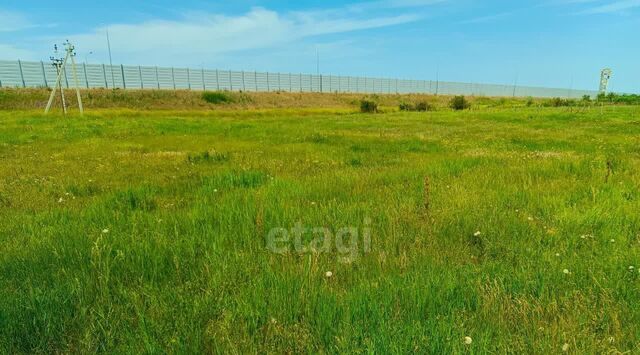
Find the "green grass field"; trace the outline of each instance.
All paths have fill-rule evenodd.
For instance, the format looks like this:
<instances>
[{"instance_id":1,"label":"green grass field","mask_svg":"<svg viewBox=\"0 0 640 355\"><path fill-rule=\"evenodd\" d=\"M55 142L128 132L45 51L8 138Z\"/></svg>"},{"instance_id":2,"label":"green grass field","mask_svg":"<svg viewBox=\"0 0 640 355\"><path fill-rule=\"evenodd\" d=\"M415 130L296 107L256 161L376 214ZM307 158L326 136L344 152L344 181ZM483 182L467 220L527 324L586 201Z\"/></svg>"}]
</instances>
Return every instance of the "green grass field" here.
<instances>
[{"instance_id":1,"label":"green grass field","mask_svg":"<svg viewBox=\"0 0 640 355\"><path fill-rule=\"evenodd\" d=\"M0 353L195 353L351 353L563 353L640 353L640 107L585 108L488 108L454 112L359 114L352 109L150 110L90 109L85 117L44 116L37 111L0 110Z\"/></svg>"}]
</instances>

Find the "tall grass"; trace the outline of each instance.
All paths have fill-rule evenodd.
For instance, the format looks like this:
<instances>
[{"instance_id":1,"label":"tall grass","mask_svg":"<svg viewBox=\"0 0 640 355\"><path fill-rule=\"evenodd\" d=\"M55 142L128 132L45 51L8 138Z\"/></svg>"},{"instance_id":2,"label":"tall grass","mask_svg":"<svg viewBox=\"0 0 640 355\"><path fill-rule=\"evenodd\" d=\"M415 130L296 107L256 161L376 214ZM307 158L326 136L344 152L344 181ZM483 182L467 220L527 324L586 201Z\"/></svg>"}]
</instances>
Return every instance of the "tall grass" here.
<instances>
[{"instance_id":1,"label":"tall grass","mask_svg":"<svg viewBox=\"0 0 640 355\"><path fill-rule=\"evenodd\" d=\"M570 353L639 352L640 296L640 210L637 107L609 107L570 113L566 108L439 110L430 114L397 112L369 115L340 110L210 111L156 111L92 110L84 117L46 117L37 112L0 111L0 352L5 353L302 353L411 353L560 353L565 345ZM327 228L334 236L341 227L371 228L371 250L348 259L335 245L327 252L296 252L295 237L284 243L288 252L276 254L267 248L267 235L275 228L293 229L297 226ZM308 232L300 236L305 245L315 236Z\"/></svg>"}]
</instances>

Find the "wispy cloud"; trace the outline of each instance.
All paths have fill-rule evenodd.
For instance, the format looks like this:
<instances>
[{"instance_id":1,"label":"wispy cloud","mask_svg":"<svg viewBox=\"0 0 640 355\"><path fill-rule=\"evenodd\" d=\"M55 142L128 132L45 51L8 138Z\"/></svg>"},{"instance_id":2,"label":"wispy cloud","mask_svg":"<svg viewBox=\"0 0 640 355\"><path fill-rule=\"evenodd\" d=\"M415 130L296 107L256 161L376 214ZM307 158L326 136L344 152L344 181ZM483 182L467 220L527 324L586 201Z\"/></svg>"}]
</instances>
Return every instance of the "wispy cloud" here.
<instances>
[{"instance_id":1,"label":"wispy cloud","mask_svg":"<svg viewBox=\"0 0 640 355\"><path fill-rule=\"evenodd\" d=\"M25 16L19 13L7 11L0 9L0 32L9 32L22 30L27 28L32 27L32 25Z\"/></svg>"},{"instance_id":2,"label":"wispy cloud","mask_svg":"<svg viewBox=\"0 0 640 355\"><path fill-rule=\"evenodd\" d=\"M596 14L619 13L624 12L632 9L640 7L640 0L624 0L618 1L610 2L598 5L584 10L579 13L581 14Z\"/></svg>"},{"instance_id":3,"label":"wispy cloud","mask_svg":"<svg viewBox=\"0 0 640 355\"><path fill-rule=\"evenodd\" d=\"M29 50L18 48L12 45L0 43L0 59L11 60L21 59L24 60L32 60L36 59L36 58L33 52Z\"/></svg>"},{"instance_id":4,"label":"wispy cloud","mask_svg":"<svg viewBox=\"0 0 640 355\"><path fill-rule=\"evenodd\" d=\"M178 20L156 20L133 24L115 24L109 26L112 44L119 55L126 56L127 60L148 63L151 59L157 63L174 60L176 55L205 57L230 52L266 48L299 41L309 37L380 28L409 23L421 19L420 15L405 11L396 11L378 15L353 12L345 8L282 13L263 8L254 8L244 14L233 16L204 13L191 13ZM98 28L93 32L68 37L81 48L91 48L104 41L105 28ZM426 4L427 1L411 0L414 4ZM392 0L389 4L405 2L409 0Z\"/></svg>"},{"instance_id":5,"label":"wispy cloud","mask_svg":"<svg viewBox=\"0 0 640 355\"><path fill-rule=\"evenodd\" d=\"M503 13L499 13L490 15L482 16L458 22L460 24L469 24L486 23L493 22L500 19L508 17L514 14L514 12L501 12Z\"/></svg>"}]
</instances>

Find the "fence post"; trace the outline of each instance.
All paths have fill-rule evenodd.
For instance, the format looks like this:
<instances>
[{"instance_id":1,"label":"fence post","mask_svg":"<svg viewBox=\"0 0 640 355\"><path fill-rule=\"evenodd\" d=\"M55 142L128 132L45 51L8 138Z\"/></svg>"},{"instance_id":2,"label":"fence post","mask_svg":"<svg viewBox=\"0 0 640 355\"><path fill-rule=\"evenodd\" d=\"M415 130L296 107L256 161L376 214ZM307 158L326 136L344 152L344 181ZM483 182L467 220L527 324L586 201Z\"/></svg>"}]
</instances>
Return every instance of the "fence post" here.
<instances>
[{"instance_id":1,"label":"fence post","mask_svg":"<svg viewBox=\"0 0 640 355\"><path fill-rule=\"evenodd\" d=\"M201 75L202 79L203 91L206 91L205 77L204 74L204 68L201 68Z\"/></svg>"},{"instance_id":2,"label":"fence post","mask_svg":"<svg viewBox=\"0 0 640 355\"><path fill-rule=\"evenodd\" d=\"M266 75L267 87L267 92L268 92L272 91L270 89L270 85L269 74L267 71Z\"/></svg>"},{"instance_id":3,"label":"fence post","mask_svg":"<svg viewBox=\"0 0 640 355\"><path fill-rule=\"evenodd\" d=\"M254 82L255 90L257 93L258 89L257 75L257 71L254 71Z\"/></svg>"},{"instance_id":4,"label":"fence post","mask_svg":"<svg viewBox=\"0 0 640 355\"><path fill-rule=\"evenodd\" d=\"M108 89L108 85L106 73L106 68L104 64L102 66L103 70L103 74L105 83L105 89Z\"/></svg>"},{"instance_id":5,"label":"fence post","mask_svg":"<svg viewBox=\"0 0 640 355\"><path fill-rule=\"evenodd\" d=\"M188 89L190 90L192 89L191 82L190 70L191 69L187 68L187 77Z\"/></svg>"},{"instance_id":6,"label":"fence post","mask_svg":"<svg viewBox=\"0 0 640 355\"><path fill-rule=\"evenodd\" d=\"M215 70L216 82L216 87L218 91L220 90L219 79L219 73L218 69Z\"/></svg>"},{"instance_id":7,"label":"fence post","mask_svg":"<svg viewBox=\"0 0 640 355\"><path fill-rule=\"evenodd\" d=\"M160 85L158 69L157 65L155 68L156 81L158 90L161 88Z\"/></svg>"},{"instance_id":8,"label":"fence post","mask_svg":"<svg viewBox=\"0 0 640 355\"><path fill-rule=\"evenodd\" d=\"M83 63L83 67L85 78L86 86L88 90L90 88L89 83L89 81L87 71L86 63Z\"/></svg>"},{"instance_id":9,"label":"fence post","mask_svg":"<svg viewBox=\"0 0 640 355\"><path fill-rule=\"evenodd\" d=\"M245 74L244 69L242 72L241 70L242 78L242 85L243 91L246 91L245 78Z\"/></svg>"},{"instance_id":10,"label":"fence post","mask_svg":"<svg viewBox=\"0 0 640 355\"><path fill-rule=\"evenodd\" d=\"M126 89L126 83L124 71L124 67L121 63L121 73L122 75L123 89L127 90Z\"/></svg>"},{"instance_id":11,"label":"fence post","mask_svg":"<svg viewBox=\"0 0 640 355\"><path fill-rule=\"evenodd\" d=\"M47 81L45 69L43 60L42 62L41 60L41 66L43 78L44 86L47 87L48 87L48 83Z\"/></svg>"},{"instance_id":12,"label":"fence post","mask_svg":"<svg viewBox=\"0 0 640 355\"><path fill-rule=\"evenodd\" d=\"M19 70L21 78L23 88L26 88L26 83L24 77L23 71L22 64L21 60L18 60Z\"/></svg>"},{"instance_id":13,"label":"fence post","mask_svg":"<svg viewBox=\"0 0 640 355\"><path fill-rule=\"evenodd\" d=\"M289 73L289 92L292 92L292 73Z\"/></svg>"},{"instance_id":14,"label":"fence post","mask_svg":"<svg viewBox=\"0 0 640 355\"><path fill-rule=\"evenodd\" d=\"M173 86L174 91L176 90L175 75L174 71L174 67L171 67L172 84Z\"/></svg>"},{"instance_id":15,"label":"fence post","mask_svg":"<svg viewBox=\"0 0 640 355\"><path fill-rule=\"evenodd\" d=\"M231 70L228 71L228 75L229 81L230 91L233 91L233 87L232 78Z\"/></svg>"}]
</instances>

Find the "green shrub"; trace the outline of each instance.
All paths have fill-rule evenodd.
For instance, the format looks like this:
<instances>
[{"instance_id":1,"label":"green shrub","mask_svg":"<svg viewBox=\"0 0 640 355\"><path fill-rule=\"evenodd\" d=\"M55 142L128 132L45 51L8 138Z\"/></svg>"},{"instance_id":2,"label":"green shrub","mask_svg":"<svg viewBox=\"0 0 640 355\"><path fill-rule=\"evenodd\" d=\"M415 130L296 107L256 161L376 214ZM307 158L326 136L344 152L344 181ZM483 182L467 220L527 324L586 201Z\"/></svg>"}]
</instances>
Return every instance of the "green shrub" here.
<instances>
[{"instance_id":1,"label":"green shrub","mask_svg":"<svg viewBox=\"0 0 640 355\"><path fill-rule=\"evenodd\" d=\"M456 110L464 110L470 108L470 104L466 99L464 96L455 96L450 102L449 106L453 109Z\"/></svg>"},{"instance_id":2,"label":"green shrub","mask_svg":"<svg viewBox=\"0 0 640 355\"><path fill-rule=\"evenodd\" d=\"M590 103L591 101L591 96L589 95L583 95L582 100L582 101L586 103Z\"/></svg>"},{"instance_id":3,"label":"green shrub","mask_svg":"<svg viewBox=\"0 0 640 355\"><path fill-rule=\"evenodd\" d=\"M206 91L202 93L202 99L207 102L212 104L216 104L231 103L234 101L232 96L230 93L217 91L215 92Z\"/></svg>"},{"instance_id":4,"label":"green shrub","mask_svg":"<svg viewBox=\"0 0 640 355\"><path fill-rule=\"evenodd\" d=\"M416 111L420 112L433 111L434 109L433 105L425 101L420 101L422 102L419 102L414 105L410 103L402 102L400 103L399 108L402 111Z\"/></svg>"},{"instance_id":5,"label":"green shrub","mask_svg":"<svg viewBox=\"0 0 640 355\"><path fill-rule=\"evenodd\" d=\"M526 104L527 107L530 107L534 105L534 103L535 103L533 98L531 97L527 97Z\"/></svg>"},{"instance_id":6,"label":"green shrub","mask_svg":"<svg viewBox=\"0 0 640 355\"><path fill-rule=\"evenodd\" d=\"M399 105L400 112L401 111L412 111L414 110L414 106L412 104L404 102L401 102Z\"/></svg>"},{"instance_id":7,"label":"green shrub","mask_svg":"<svg viewBox=\"0 0 640 355\"><path fill-rule=\"evenodd\" d=\"M551 99L546 106L557 107L564 107L575 106L577 101L569 99L564 99L557 97L552 99Z\"/></svg>"},{"instance_id":8,"label":"green shrub","mask_svg":"<svg viewBox=\"0 0 640 355\"><path fill-rule=\"evenodd\" d=\"M420 101L422 102L418 102L415 106L415 110L420 112L433 111L434 109L433 105L425 101Z\"/></svg>"},{"instance_id":9,"label":"green shrub","mask_svg":"<svg viewBox=\"0 0 640 355\"><path fill-rule=\"evenodd\" d=\"M378 111L378 105L376 101L364 99L360 101L360 109L362 113L377 113Z\"/></svg>"}]
</instances>

